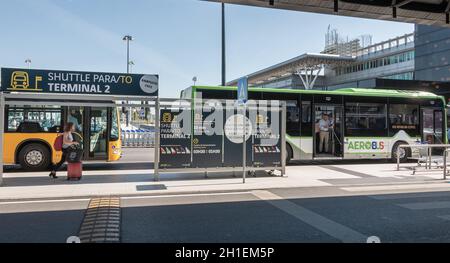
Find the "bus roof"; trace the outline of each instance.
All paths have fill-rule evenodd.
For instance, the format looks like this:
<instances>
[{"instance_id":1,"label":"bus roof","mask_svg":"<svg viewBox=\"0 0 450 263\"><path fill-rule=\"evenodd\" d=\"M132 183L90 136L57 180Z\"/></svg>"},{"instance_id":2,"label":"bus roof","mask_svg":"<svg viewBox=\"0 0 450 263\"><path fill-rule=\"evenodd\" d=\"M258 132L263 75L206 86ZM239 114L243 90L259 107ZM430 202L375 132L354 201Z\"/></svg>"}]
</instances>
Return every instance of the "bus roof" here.
<instances>
[{"instance_id":1,"label":"bus roof","mask_svg":"<svg viewBox=\"0 0 450 263\"><path fill-rule=\"evenodd\" d=\"M443 97L430 92L409 90L382 89L349 88L344 88L331 91L315 90L308 90L286 89L261 88L257 87L249 87L249 91L260 92L269 92L288 93L311 94L319 94L359 96L389 97L417 98L421 98L436 99L438 98L443 99ZM237 90L237 87L225 86L192 86L194 90L198 89L215 90Z\"/></svg>"}]
</instances>

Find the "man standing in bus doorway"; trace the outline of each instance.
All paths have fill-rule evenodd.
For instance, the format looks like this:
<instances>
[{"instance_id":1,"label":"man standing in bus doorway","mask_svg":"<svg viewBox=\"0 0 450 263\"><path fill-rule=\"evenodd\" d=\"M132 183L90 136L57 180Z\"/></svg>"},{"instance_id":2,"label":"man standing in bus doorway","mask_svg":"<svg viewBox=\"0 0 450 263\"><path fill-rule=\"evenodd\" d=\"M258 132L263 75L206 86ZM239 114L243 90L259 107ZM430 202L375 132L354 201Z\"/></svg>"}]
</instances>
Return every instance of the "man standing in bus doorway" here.
<instances>
[{"instance_id":1,"label":"man standing in bus doorway","mask_svg":"<svg viewBox=\"0 0 450 263\"><path fill-rule=\"evenodd\" d=\"M81 131L81 128L78 120L77 111L75 109L71 109L68 115L68 122L74 123L73 124L76 132Z\"/></svg>"},{"instance_id":2,"label":"man standing in bus doorway","mask_svg":"<svg viewBox=\"0 0 450 263\"><path fill-rule=\"evenodd\" d=\"M330 122L326 113L324 113L322 114L322 118L319 122L319 153L324 153L322 152L328 153L329 141L329 134Z\"/></svg>"}]
</instances>

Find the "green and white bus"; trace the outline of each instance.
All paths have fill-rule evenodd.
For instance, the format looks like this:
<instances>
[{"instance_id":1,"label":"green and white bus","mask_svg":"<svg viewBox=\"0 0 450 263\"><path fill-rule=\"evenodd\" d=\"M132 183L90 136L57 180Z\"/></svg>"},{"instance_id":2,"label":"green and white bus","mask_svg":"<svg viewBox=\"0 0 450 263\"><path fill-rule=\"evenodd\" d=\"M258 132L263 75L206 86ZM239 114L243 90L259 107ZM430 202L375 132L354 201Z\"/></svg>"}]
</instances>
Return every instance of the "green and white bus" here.
<instances>
[{"instance_id":1,"label":"green and white bus","mask_svg":"<svg viewBox=\"0 0 450 263\"><path fill-rule=\"evenodd\" d=\"M432 143L437 144L447 143L446 129L447 125L445 98L428 92L416 91L371 89L348 88L330 91L255 88L249 88L249 100L278 100L285 101L287 106L286 140L287 160L356 159L372 159L391 158L396 161L397 147L402 144ZM182 91L181 98L226 99L237 99L237 87L194 86ZM400 148L400 157L403 162L410 157L416 157L416 152L409 149ZM325 122L329 125L327 129L323 127Z\"/></svg>"}]
</instances>

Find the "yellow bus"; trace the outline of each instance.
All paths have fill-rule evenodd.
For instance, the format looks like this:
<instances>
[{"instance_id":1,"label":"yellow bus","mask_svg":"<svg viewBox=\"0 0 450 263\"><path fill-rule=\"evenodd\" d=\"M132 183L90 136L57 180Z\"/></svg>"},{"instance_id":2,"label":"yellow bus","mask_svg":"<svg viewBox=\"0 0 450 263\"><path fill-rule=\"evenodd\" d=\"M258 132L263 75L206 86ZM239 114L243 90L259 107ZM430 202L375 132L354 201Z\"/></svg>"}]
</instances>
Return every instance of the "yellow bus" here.
<instances>
[{"instance_id":1,"label":"yellow bus","mask_svg":"<svg viewBox=\"0 0 450 263\"><path fill-rule=\"evenodd\" d=\"M53 147L55 138L61 133L65 123L70 122L75 123L76 133L75 139L81 142L84 150L84 160L96 160L115 161L121 158L121 142L120 119L119 109L115 107L81 107L46 105L32 106L16 105L12 104L5 107L5 122L4 145L4 164L19 164L23 169L32 171L45 170L53 163L57 163L61 158L62 152L55 151Z\"/></svg>"}]
</instances>

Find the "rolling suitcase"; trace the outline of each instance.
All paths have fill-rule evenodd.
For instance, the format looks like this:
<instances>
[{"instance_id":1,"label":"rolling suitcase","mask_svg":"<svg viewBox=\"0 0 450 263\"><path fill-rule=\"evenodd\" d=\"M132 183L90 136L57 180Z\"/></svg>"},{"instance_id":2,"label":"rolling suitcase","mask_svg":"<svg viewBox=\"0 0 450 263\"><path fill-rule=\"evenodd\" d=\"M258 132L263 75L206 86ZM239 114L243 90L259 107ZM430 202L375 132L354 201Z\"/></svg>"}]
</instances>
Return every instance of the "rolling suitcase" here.
<instances>
[{"instance_id":1,"label":"rolling suitcase","mask_svg":"<svg viewBox=\"0 0 450 263\"><path fill-rule=\"evenodd\" d=\"M82 164L81 162L78 162L74 163L68 163L67 168L67 180L81 180L82 174Z\"/></svg>"}]
</instances>

